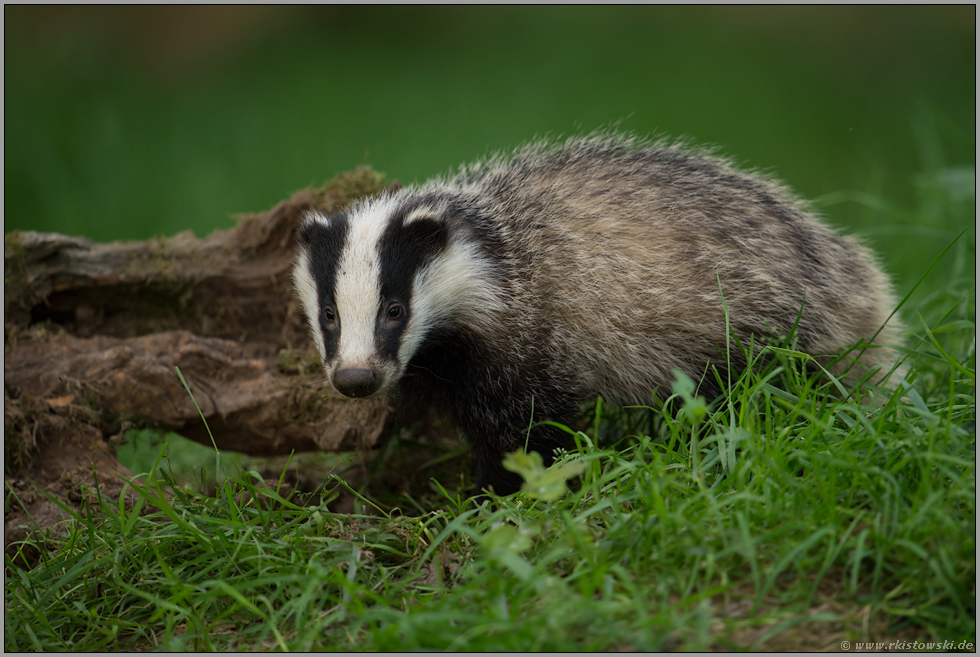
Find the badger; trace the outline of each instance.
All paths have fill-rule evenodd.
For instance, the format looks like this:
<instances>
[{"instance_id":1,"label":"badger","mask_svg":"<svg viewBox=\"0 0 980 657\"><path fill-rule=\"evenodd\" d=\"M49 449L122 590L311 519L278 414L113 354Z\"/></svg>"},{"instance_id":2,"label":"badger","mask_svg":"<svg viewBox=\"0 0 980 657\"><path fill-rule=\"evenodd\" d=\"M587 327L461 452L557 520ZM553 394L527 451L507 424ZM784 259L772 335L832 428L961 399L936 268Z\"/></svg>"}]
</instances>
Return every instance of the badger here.
<instances>
[{"instance_id":1,"label":"badger","mask_svg":"<svg viewBox=\"0 0 980 657\"><path fill-rule=\"evenodd\" d=\"M462 167L457 174L381 194L329 216L313 211L300 223L294 285L330 385L350 399L397 395L402 403L433 407L452 420L469 440L475 460L477 489L504 495L519 490L522 479L501 466L502 455L523 446L551 462L556 449L569 447L566 433L542 421L569 424L583 403L598 397L615 404L650 404L653 394L667 398L677 370L700 382L703 393L720 394L714 372L745 368L746 358L729 344L732 336L745 344L787 335L795 326L796 349L821 357L865 344L840 362L886 373L893 366L899 327L891 285L870 251L853 238L831 230L782 185L758 173L739 171L729 160L685 144L604 133L559 142L540 141Z\"/></svg>"}]
</instances>

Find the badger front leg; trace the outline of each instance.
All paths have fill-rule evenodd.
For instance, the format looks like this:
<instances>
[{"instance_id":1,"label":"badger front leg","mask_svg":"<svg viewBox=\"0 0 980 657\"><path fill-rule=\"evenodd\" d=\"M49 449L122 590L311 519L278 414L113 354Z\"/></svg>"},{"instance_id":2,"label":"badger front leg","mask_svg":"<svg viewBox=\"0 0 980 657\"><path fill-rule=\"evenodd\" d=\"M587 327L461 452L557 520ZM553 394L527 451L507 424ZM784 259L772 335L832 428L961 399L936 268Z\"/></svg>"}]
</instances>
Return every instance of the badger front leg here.
<instances>
[{"instance_id":1,"label":"badger front leg","mask_svg":"<svg viewBox=\"0 0 980 657\"><path fill-rule=\"evenodd\" d=\"M519 475L506 469L502 463L506 454L523 448L527 453L536 452L540 454L545 467L549 467L555 459L555 449L570 449L575 443L566 432L554 426L543 425L533 426L528 436L526 421L516 423L498 433L488 433L484 431L468 432L467 436L472 446L476 469L476 495L488 490L500 495L507 495L520 491L524 479Z\"/></svg>"}]
</instances>

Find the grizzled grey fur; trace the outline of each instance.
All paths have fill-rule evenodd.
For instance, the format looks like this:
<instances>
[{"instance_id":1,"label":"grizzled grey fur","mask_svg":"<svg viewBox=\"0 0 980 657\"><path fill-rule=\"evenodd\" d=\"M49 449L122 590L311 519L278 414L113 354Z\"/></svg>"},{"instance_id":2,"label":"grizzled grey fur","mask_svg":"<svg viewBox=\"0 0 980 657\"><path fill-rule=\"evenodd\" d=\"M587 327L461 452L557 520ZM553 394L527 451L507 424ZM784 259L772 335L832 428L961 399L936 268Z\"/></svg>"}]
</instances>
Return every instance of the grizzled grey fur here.
<instances>
[{"instance_id":1,"label":"grizzled grey fur","mask_svg":"<svg viewBox=\"0 0 980 657\"><path fill-rule=\"evenodd\" d=\"M737 170L726 160L682 146L610 135L593 135L559 144L539 143L462 168L457 175L368 199L332 217L312 213L300 227L301 247L293 277L328 377L338 391L352 398L394 394L439 408L461 428L474 448L478 485L505 495L520 488L520 478L501 467L504 454L523 445L530 420L569 421L582 403L599 395L616 404L649 404L653 390L663 398L670 394L674 368L685 373L710 394L720 393L710 367L739 369L746 363L736 348L727 361L723 295L732 331L745 345L754 334L756 343L787 335L800 313L796 349L818 356L834 355L862 340L874 344L835 366L838 375L852 364L851 378L864 368L879 369L879 381L894 365L900 328L895 317L886 323L895 305L890 284L867 247L827 227L783 186L762 176ZM554 448L568 445L565 433L539 426L531 431L529 446L550 461Z\"/></svg>"}]
</instances>

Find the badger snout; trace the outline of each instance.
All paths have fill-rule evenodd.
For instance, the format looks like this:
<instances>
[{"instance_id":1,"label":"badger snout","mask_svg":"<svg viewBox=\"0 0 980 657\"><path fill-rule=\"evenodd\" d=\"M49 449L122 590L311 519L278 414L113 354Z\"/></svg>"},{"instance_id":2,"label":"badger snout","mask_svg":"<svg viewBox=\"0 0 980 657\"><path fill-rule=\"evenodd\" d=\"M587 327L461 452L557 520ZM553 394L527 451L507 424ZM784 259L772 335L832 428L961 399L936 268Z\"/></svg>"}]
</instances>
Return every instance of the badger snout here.
<instances>
[{"instance_id":1,"label":"badger snout","mask_svg":"<svg viewBox=\"0 0 980 657\"><path fill-rule=\"evenodd\" d=\"M343 395L354 398L367 397L377 391L380 385L380 378L371 370L356 368L349 368L336 371L333 376L333 386Z\"/></svg>"}]
</instances>

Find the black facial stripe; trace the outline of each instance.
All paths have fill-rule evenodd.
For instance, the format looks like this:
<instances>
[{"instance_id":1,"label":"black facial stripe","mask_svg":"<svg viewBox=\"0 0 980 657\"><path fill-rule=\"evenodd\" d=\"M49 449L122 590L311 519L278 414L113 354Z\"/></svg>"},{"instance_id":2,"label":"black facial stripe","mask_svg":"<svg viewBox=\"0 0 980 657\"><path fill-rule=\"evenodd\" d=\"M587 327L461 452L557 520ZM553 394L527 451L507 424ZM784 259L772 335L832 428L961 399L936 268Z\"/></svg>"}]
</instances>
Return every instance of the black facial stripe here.
<instances>
[{"instance_id":1,"label":"black facial stripe","mask_svg":"<svg viewBox=\"0 0 980 657\"><path fill-rule=\"evenodd\" d=\"M379 353L392 359L396 358L402 334L412 313L411 299L412 287L416 273L421 268L446 249L448 244L448 231L445 221L425 218L417 218L407 225L403 224L404 219L413 209L409 208L394 217L382 236L379 246L380 268L380 284L382 300L377 323L376 342ZM386 323L384 319L391 302L399 302L403 307L403 321Z\"/></svg>"},{"instance_id":2,"label":"black facial stripe","mask_svg":"<svg viewBox=\"0 0 980 657\"><path fill-rule=\"evenodd\" d=\"M310 272L317 288L320 316L316 318L319 323L323 337L327 361L336 353L340 333L340 317L331 329L324 320L323 311L328 305L334 305L334 291L339 263L346 240L349 224L345 215L337 214L331 216L327 225L317 221L305 221L300 227L299 236L309 256Z\"/></svg>"}]
</instances>

